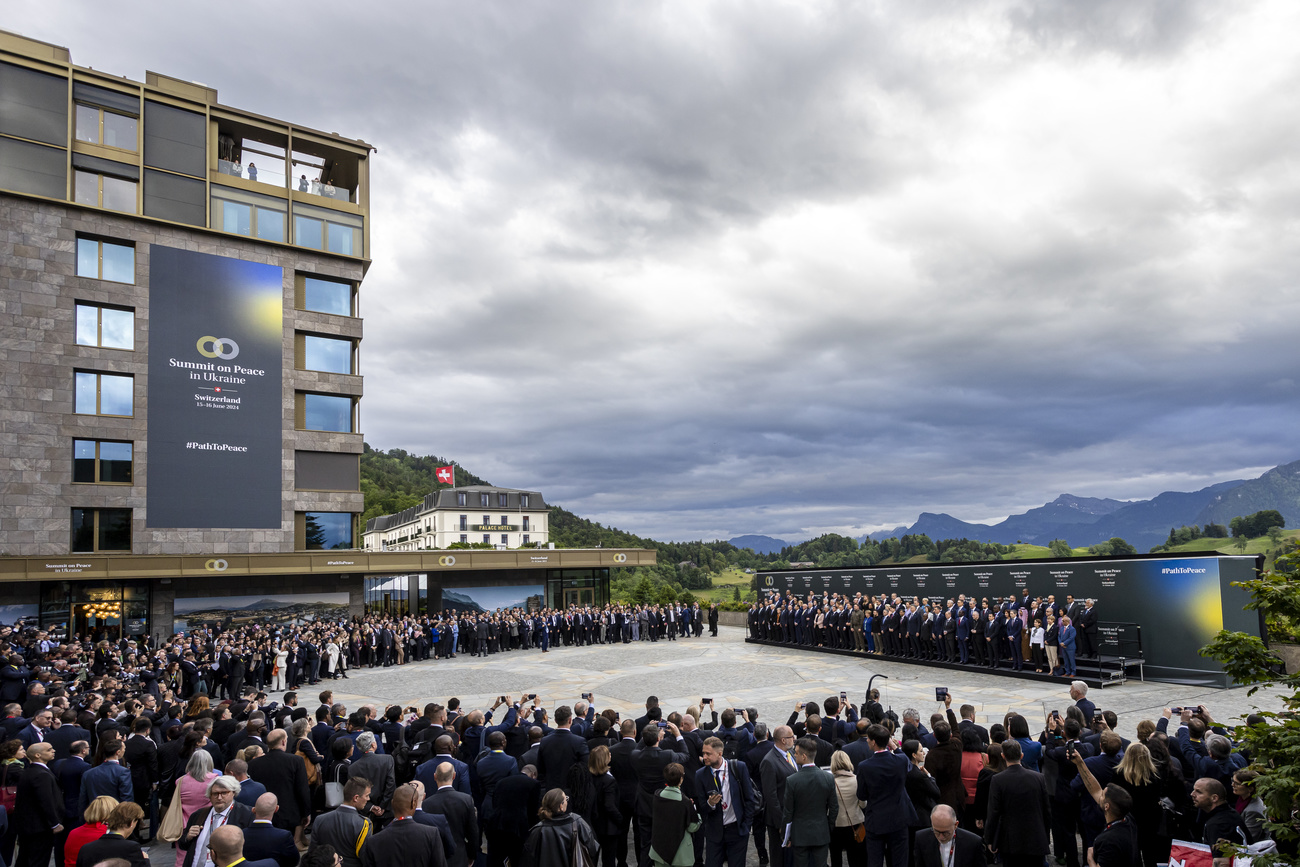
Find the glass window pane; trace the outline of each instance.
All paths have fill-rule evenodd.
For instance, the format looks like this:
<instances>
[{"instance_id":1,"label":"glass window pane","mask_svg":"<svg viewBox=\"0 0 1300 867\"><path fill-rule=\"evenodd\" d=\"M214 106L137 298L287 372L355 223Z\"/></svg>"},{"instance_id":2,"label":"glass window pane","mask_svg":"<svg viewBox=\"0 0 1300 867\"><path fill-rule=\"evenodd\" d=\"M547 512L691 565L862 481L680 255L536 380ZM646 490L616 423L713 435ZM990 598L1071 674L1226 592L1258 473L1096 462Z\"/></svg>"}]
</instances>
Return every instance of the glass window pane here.
<instances>
[{"instance_id":1,"label":"glass window pane","mask_svg":"<svg viewBox=\"0 0 1300 867\"><path fill-rule=\"evenodd\" d=\"M75 378L74 412L81 414L96 414L97 410L96 398L97 394L97 377L95 373L77 372Z\"/></svg>"},{"instance_id":2,"label":"glass window pane","mask_svg":"<svg viewBox=\"0 0 1300 867\"><path fill-rule=\"evenodd\" d=\"M99 444L100 474L99 478L100 482L123 483L128 484L132 482L132 455L133 447L132 443L112 442L102 442Z\"/></svg>"},{"instance_id":3,"label":"glass window pane","mask_svg":"<svg viewBox=\"0 0 1300 867\"><path fill-rule=\"evenodd\" d=\"M328 251L336 253L351 255L353 251L353 231L351 227L331 223L327 223L328 235Z\"/></svg>"},{"instance_id":4,"label":"glass window pane","mask_svg":"<svg viewBox=\"0 0 1300 867\"><path fill-rule=\"evenodd\" d=\"M352 513L326 512L310 512L305 514L306 530L306 548L312 550L349 548L353 547L352 536Z\"/></svg>"},{"instance_id":5,"label":"glass window pane","mask_svg":"<svg viewBox=\"0 0 1300 867\"><path fill-rule=\"evenodd\" d=\"M105 176L102 180L103 186L103 208L133 213L137 211L136 182Z\"/></svg>"},{"instance_id":6,"label":"glass window pane","mask_svg":"<svg viewBox=\"0 0 1300 867\"><path fill-rule=\"evenodd\" d=\"M258 207L257 212L257 234L259 238L270 241L285 243L285 229L286 215L276 210Z\"/></svg>"},{"instance_id":7,"label":"glass window pane","mask_svg":"<svg viewBox=\"0 0 1300 867\"><path fill-rule=\"evenodd\" d=\"M81 345L94 346L98 345L99 308L91 305L76 305L76 344Z\"/></svg>"},{"instance_id":8,"label":"glass window pane","mask_svg":"<svg viewBox=\"0 0 1300 867\"><path fill-rule=\"evenodd\" d=\"M74 440L73 483L93 483L95 479L95 453L96 443L92 440Z\"/></svg>"},{"instance_id":9,"label":"glass window pane","mask_svg":"<svg viewBox=\"0 0 1300 867\"><path fill-rule=\"evenodd\" d=\"M99 242L90 239L80 238L77 241L77 275L81 277L99 278Z\"/></svg>"},{"instance_id":10,"label":"glass window pane","mask_svg":"<svg viewBox=\"0 0 1300 867\"><path fill-rule=\"evenodd\" d=\"M134 254L135 248L131 246L102 242L103 270L103 279L116 282L133 284L135 280Z\"/></svg>"},{"instance_id":11,"label":"glass window pane","mask_svg":"<svg viewBox=\"0 0 1300 867\"><path fill-rule=\"evenodd\" d=\"M310 370L348 374L352 373L352 345L351 341L307 335L305 339L305 368Z\"/></svg>"},{"instance_id":12,"label":"glass window pane","mask_svg":"<svg viewBox=\"0 0 1300 867\"><path fill-rule=\"evenodd\" d=\"M94 550L94 511L89 509L71 509L71 552L88 552Z\"/></svg>"},{"instance_id":13,"label":"glass window pane","mask_svg":"<svg viewBox=\"0 0 1300 867\"><path fill-rule=\"evenodd\" d=\"M314 394L304 394L305 424L306 429L339 432L352 432L352 402L351 397Z\"/></svg>"},{"instance_id":14,"label":"glass window pane","mask_svg":"<svg viewBox=\"0 0 1300 867\"><path fill-rule=\"evenodd\" d=\"M102 551L129 551L131 547L131 511L127 509L100 509L99 514L99 540L98 549Z\"/></svg>"},{"instance_id":15,"label":"glass window pane","mask_svg":"<svg viewBox=\"0 0 1300 867\"><path fill-rule=\"evenodd\" d=\"M322 249L322 241L323 221L301 216L295 216L295 224L294 229L296 245L316 249Z\"/></svg>"},{"instance_id":16,"label":"glass window pane","mask_svg":"<svg viewBox=\"0 0 1300 867\"><path fill-rule=\"evenodd\" d=\"M100 374L100 414L110 415L131 416L133 409L133 377L104 374Z\"/></svg>"},{"instance_id":17,"label":"glass window pane","mask_svg":"<svg viewBox=\"0 0 1300 867\"><path fill-rule=\"evenodd\" d=\"M99 206L99 193L98 188L99 176L88 172L75 171L75 182L74 199L79 204L94 206Z\"/></svg>"},{"instance_id":18,"label":"glass window pane","mask_svg":"<svg viewBox=\"0 0 1300 867\"><path fill-rule=\"evenodd\" d=\"M348 316L352 316L352 288L350 284L310 277L305 277L304 282L304 309Z\"/></svg>"},{"instance_id":19,"label":"glass window pane","mask_svg":"<svg viewBox=\"0 0 1300 867\"><path fill-rule=\"evenodd\" d=\"M137 149L137 122L136 118L116 114L105 111L103 118L103 144L133 151Z\"/></svg>"},{"instance_id":20,"label":"glass window pane","mask_svg":"<svg viewBox=\"0 0 1300 867\"><path fill-rule=\"evenodd\" d=\"M100 308L101 324L100 345L104 347L133 350L133 329L134 317L133 312L129 311L110 308Z\"/></svg>"},{"instance_id":21,"label":"glass window pane","mask_svg":"<svg viewBox=\"0 0 1300 867\"><path fill-rule=\"evenodd\" d=\"M99 143L99 109L90 106L76 105L76 137L79 141Z\"/></svg>"},{"instance_id":22,"label":"glass window pane","mask_svg":"<svg viewBox=\"0 0 1300 867\"><path fill-rule=\"evenodd\" d=\"M251 206L244 204L228 201L223 201L222 206L223 222L222 227L223 231L251 236L251 217L252 211Z\"/></svg>"}]
</instances>

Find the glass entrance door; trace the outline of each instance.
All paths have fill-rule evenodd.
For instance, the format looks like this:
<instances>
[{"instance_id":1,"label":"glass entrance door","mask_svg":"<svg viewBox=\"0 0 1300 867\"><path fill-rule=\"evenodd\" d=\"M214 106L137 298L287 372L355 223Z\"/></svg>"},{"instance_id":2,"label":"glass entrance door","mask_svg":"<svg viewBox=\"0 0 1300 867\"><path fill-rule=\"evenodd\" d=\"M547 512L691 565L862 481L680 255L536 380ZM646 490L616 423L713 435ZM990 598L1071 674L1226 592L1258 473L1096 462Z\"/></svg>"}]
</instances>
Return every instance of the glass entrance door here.
<instances>
[{"instance_id":1,"label":"glass entrance door","mask_svg":"<svg viewBox=\"0 0 1300 867\"><path fill-rule=\"evenodd\" d=\"M122 602L88 602L72 604L72 632L86 637L95 642L102 640L117 642L122 636Z\"/></svg>"},{"instance_id":2,"label":"glass entrance door","mask_svg":"<svg viewBox=\"0 0 1300 867\"><path fill-rule=\"evenodd\" d=\"M570 588L565 590L565 607L575 605L581 607L591 606L594 602L594 592L593 588Z\"/></svg>"}]
</instances>

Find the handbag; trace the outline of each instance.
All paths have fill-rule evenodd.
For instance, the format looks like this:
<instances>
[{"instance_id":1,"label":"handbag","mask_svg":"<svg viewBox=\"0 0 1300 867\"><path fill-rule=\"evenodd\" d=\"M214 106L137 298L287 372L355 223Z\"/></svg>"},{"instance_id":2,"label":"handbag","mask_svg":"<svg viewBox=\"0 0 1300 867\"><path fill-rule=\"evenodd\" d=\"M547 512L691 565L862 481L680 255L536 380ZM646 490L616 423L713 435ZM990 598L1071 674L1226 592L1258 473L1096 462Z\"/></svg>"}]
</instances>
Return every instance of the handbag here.
<instances>
[{"instance_id":1,"label":"handbag","mask_svg":"<svg viewBox=\"0 0 1300 867\"><path fill-rule=\"evenodd\" d=\"M857 823L852 826L853 836L856 843L863 843L865 839L865 823ZM835 784L835 788L842 807L845 811L846 816L850 812L845 805L842 792L839 788L838 784Z\"/></svg>"},{"instance_id":2,"label":"handbag","mask_svg":"<svg viewBox=\"0 0 1300 867\"><path fill-rule=\"evenodd\" d=\"M302 751L301 744L295 753L303 760L306 770L306 775L309 786L316 786L319 782L319 773L318 766L310 760L310 758Z\"/></svg>"},{"instance_id":3,"label":"handbag","mask_svg":"<svg viewBox=\"0 0 1300 867\"><path fill-rule=\"evenodd\" d=\"M9 784L7 780L8 772L10 766L7 764L4 766L3 777L0 781L0 806L3 806L8 813L12 814L16 803L16 795L17 787Z\"/></svg>"},{"instance_id":4,"label":"handbag","mask_svg":"<svg viewBox=\"0 0 1300 867\"><path fill-rule=\"evenodd\" d=\"M184 828L182 799L179 786L177 786L167 809L159 825L157 836L169 843L175 843L181 838Z\"/></svg>"},{"instance_id":5,"label":"handbag","mask_svg":"<svg viewBox=\"0 0 1300 867\"><path fill-rule=\"evenodd\" d=\"M328 807L333 808L340 806L344 800L343 784L338 781L338 771L345 765L341 763L335 767L335 780L325 783L325 800Z\"/></svg>"}]
</instances>

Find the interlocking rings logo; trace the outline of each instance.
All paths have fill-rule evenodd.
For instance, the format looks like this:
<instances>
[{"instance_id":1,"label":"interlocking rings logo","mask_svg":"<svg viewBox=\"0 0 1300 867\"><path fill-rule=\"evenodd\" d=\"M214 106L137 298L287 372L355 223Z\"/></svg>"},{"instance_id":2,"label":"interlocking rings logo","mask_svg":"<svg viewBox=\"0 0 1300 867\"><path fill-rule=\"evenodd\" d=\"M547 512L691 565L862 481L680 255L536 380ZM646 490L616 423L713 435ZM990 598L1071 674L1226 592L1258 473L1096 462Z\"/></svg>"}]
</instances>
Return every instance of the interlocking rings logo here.
<instances>
[{"instance_id":1,"label":"interlocking rings logo","mask_svg":"<svg viewBox=\"0 0 1300 867\"><path fill-rule=\"evenodd\" d=\"M197 351L203 356L209 358L219 358L225 360L231 360L239 355L239 346L235 341L229 338L220 338L209 336L203 336L196 343ZM211 350L205 349L208 344L212 346Z\"/></svg>"},{"instance_id":2,"label":"interlocking rings logo","mask_svg":"<svg viewBox=\"0 0 1300 867\"><path fill-rule=\"evenodd\" d=\"M456 562L456 557L449 555L439 557L439 565L444 566L454 566Z\"/></svg>"},{"instance_id":3,"label":"interlocking rings logo","mask_svg":"<svg viewBox=\"0 0 1300 867\"><path fill-rule=\"evenodd\" d=\"M774 580L772 576L766 576L765 580L766 586L772 587L774 583Z\"/></svg>"},{"instance_id":4,"label":"interlocking rings logo","mask_svg":"<svg viewBox=\"0 0 1300 867\"><path fill-rule=\"evenodd\" d=\"M627 558L627 554L619 553L615 554L613 558L615 562L621 563L626 562Z\"/></svg>"},{"instance_id":5,"label":"interlocking rings logo","mask_svg":"<svg viewBox=\"0 0 1300 867\"><path fill-rule=\"evenodd\" d=\"M224 559L210 559L205 562L205 567L208 571L223 572L228 568L228 562Z\"/></svg>"}]
</instances>

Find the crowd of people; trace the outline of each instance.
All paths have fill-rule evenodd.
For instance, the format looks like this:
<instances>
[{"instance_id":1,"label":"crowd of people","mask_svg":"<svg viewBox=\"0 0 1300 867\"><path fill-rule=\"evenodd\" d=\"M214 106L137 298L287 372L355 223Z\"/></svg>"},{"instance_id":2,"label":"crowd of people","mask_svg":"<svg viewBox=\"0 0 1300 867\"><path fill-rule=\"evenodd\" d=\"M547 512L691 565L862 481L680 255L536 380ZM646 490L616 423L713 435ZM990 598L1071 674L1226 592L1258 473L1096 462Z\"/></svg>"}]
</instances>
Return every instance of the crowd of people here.
<instances>
[{"instance_id":1,"label":"crowd of people","mask_svg":"<svg viewBox=\"0 0 1300 867\"><path fill-rule=\"evenodd\" d=\"M1205 708L1174 708L1136 725L1137 741L1119 737L1116 714L1095 708L1082 681L1070 685L1070 703L1038 724L1015 712L987 728L976 724L973 705L952 709L953 695L926 722L910 707L898 718L871 690L859 707L845 693L798 703L787 720L759 720L755 708L715 708L711 698L673 710L648 697L643 715L627 719L589 693L553 704L536 694L498 696L487 708L464 707L456 697L422 706L346 707L326 688L305 704L292 689L278 701L221 671L223 648L284 644L272 626L234 631L200 630L144 653L149 670L180 671L179 693L165 677L128 679L130 643L59 643L43 633L0 631L0 649L10 654L0 673L0 817L0 857L18 867L141 866L148 863L143 843L173 842L175 867L381 867L402 861L413 867L571 867L744 866L751 845L763 867L882 867L966 867L996 862L1040 866L1050 854L1066 865L1153 865L1167 861L1173 839L1202 840L1225 859L1228 845L1256 843L1268 837L1266 810L1253 790L1257 773ZM305 628L294 640L327 639L333 636L386 627L363 622ZM305 653L295 681L310 682L317 669ZM574 644L597 631L574 619Z\"/></svg>"},{"instance_id":2,"label":"crowd of people","mask_svg":"<svg viewBox=\"0 0 1300 867\"><path fill-rule=\"evenodd\" d=\"M954 598L900 597L898 593L876 595L831 593L811 594L802 599L787 590L784 596L770 590L761 601L750 605L747 621L751 638L809 647L826 647L892 657L953 663L1075 677L1077 658L1095 658L1100 651L1097 613L1094 599L1020 596L969 598L963 593Z\"/></svg>"}]
</instances>

